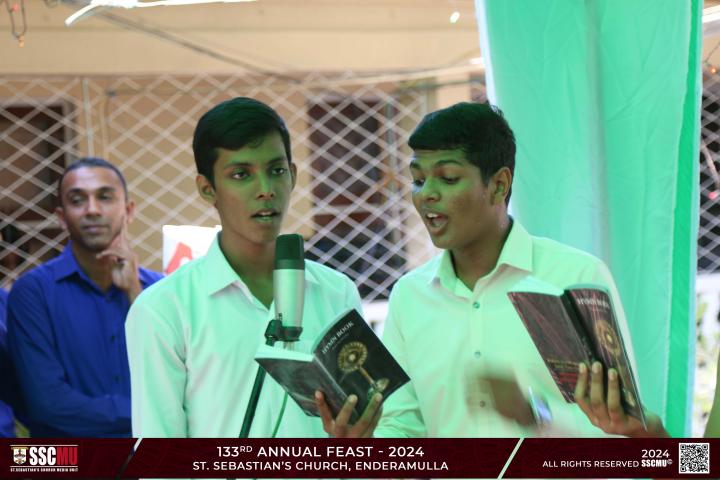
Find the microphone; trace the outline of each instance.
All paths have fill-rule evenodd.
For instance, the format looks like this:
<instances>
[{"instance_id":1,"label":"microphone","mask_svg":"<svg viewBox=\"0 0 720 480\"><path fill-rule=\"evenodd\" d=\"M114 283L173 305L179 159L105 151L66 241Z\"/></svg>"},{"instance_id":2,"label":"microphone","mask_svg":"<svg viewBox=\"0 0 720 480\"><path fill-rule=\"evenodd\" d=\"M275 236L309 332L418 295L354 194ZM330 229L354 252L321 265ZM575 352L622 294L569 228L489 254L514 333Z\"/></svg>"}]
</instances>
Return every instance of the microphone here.
<instances>
[{"instance_id":1,"label":"microphone","mask_svg":"<svg viewBox=\"0 0 720 480\"><path fill-rule=\"evenodd\" d=\"M299 234L279 235L276 240L275 261L273 276L273 282L275 313L275 318L269 322L265 333L266 345L273 346L276 341L283 341L285 348L292 349L292 343L298 340L302 331L301 326L304 302L305 280L305 269L303 239ZM240 438L248 438L257 407L265 375L264 368L258 368L252 391L248 403L240 433Z\"/></svg>"},{"instance_id":2,"label":"microphone","mask_svg":"<svg viewBox=\"0 0 720 480\"><path fill-rule=\"evenodd\" d=\"M295 342L300 337L304 304L305 282L305 268L303 239L301 235L295 234L279 235L276 240L275 263L273 274L273 284L276 319L281 321L285 338L280 339L286 342Z\"/></svg>"}]
</instances>

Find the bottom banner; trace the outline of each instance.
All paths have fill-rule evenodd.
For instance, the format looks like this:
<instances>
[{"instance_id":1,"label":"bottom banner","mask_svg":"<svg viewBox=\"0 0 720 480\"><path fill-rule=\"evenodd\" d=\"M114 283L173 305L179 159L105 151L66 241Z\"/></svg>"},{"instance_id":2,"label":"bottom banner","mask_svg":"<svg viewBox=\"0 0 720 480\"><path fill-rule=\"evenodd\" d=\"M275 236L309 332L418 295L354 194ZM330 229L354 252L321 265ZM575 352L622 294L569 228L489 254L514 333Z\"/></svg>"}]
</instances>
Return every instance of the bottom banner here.
<instances>
[{"instance_id":1,"label":"bottom banner","mask_svg":"<svg viewBox=\"0 0 720 480\"><path fill-rule=\"evenodd\" d=\"M0 439L0 478L319 478L688 478L716 478L720 476L720 467L712 448L720 449L720 439L484 439L375 439L353 440L317 439L142 439Z\"/></svg>"}]
</instances>

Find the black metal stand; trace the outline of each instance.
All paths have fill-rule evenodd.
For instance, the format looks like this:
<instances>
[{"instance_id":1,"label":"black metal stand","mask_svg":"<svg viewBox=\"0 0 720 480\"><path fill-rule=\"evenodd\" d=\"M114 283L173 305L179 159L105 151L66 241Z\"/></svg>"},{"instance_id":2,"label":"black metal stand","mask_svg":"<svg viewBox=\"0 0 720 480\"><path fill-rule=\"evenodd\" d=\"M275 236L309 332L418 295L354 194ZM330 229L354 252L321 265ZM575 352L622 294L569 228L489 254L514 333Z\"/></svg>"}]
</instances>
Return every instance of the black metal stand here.
<instances>
[{"instance_id":1,"label":"black metal stand","mask_svg":"<svg viewBox=\"0 0 720 480\"><path fill-rule=\"evenodd\" d=\"M259 365L251 394L246 411L239 438L248 438L257 407L265 377L266 371ZM294 342L298 340L302 332L302 327L285 327L282 323L282 318L277 318L270 321L265 332L266 345L273 346L277 341L288 342Z\"/></svg>"}]
</instances>

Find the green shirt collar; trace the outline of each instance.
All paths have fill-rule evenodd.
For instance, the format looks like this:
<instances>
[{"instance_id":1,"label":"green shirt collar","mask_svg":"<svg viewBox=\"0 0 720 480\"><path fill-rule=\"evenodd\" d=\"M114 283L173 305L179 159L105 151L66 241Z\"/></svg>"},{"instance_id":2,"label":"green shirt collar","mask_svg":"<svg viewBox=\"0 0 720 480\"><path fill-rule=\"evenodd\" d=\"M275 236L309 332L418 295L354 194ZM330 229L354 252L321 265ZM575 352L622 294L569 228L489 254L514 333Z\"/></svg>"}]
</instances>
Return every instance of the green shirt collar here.
<instances>
[{"instance_id":1,"label":"green shirt collar","mask_svg":"<svg viewBox=\"0 0 720 480\"><path fill-rule=\"evenodd\" d=\"M246 285L230 265L220 247L219 242L220 231L218 234L213 241L204 258L206 275L206 278L204 283L206 295L210 296L220 291L233 284L237 285L250 296L249 290ZM311 283L318 284L319 282L312 270L306 268L306 281Z\"/></svg>"},{"instance_id":2,"label":"green shirt collar","mask_svg":"<svg viewBox=\"0 0 720 480\"><path fill-rule=\"evenodd\" d=\"M516 221L513 221L510 231L501 251L498 261L494 269L478 281L492 277L498 270L503 265L530 272L532 271L533 246L532 238L525 228ZM455 272L450 251L444 250L437 265L437 269L431 280L433 282L438 282L446 289L457 294L461 290L468 290L465 286L458 278Z\"/></svg>"}]
</instances>

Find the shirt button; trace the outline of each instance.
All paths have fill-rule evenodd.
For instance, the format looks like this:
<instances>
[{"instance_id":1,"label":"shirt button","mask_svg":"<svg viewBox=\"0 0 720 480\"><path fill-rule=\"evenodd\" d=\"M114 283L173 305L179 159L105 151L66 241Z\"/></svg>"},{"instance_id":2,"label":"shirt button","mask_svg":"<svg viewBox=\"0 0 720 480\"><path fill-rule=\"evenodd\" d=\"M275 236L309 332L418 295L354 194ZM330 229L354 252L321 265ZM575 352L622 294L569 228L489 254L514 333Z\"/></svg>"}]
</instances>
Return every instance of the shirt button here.
<instances>
[{"instance_id":1,"label":"shirt button","mask_svg":"<svg viewBox=\"0 0 720 480\"><path fill-rule=\"evenodd\" d=\"M478 309L480 308L480 303L476 301L472 304L473 308Z\"/></svg>"},{"instance_id":2,"label":"shirt button","mask_svg":"<svg viewBox=\"0 0 720 480\"><path fill-rule=\"evenodd\" d=\"M479 350L474 352L474 357L479 359L481 356L482 355L480 351Z\"/></svg>"},{"instance_id":3,"label":"shirt button","mask_svg":"<svg viewBox=\"0 0 720 480\"><path fill-rule=\"evenodd\" d=\"M479 405L482 409L483 408L486 406L486 402L481 400L479 403Z\"/></svg>"},{"instance_id":4,"label":"shirt button","mask_svg":"<svg viewBox=\"0 0 720 480\"><path fill-rule=\"evenodd\" d=\"M117 384L118 382L119 384L120 378L117 374L114 378L114 380Z\"/></svg>"},{"instance_id":5,"label":"shirt button","mask_svg":"<svg viewBox=\"0 0 720 480\"><path fill-rule=\"evenodd\" d=\"M111 342L115 342L116 338L117 337L113 334L112 336L111 334L110 340Z\"/></svg>"}]
</instances>

